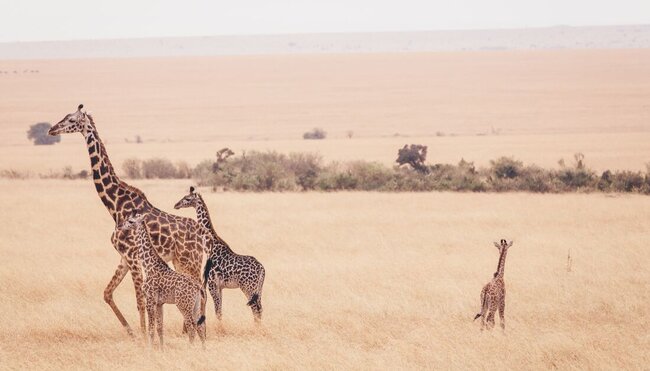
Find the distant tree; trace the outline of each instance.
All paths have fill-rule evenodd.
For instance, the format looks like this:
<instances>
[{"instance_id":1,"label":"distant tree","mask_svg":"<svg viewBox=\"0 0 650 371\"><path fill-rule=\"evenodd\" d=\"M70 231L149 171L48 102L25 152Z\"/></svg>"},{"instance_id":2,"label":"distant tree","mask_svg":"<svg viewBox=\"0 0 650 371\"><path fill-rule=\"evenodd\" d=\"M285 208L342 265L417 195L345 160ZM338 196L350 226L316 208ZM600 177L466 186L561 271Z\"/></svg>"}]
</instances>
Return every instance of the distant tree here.
<instances>
[{"instance_id":1,"label":"distant tree","mask_svg":"<svg viewBox=\"0 0 650 371\"><path fill-rule=\"evenodd\" d=\"M325 139L327 134L323 129L319 128L315 128L311 131L303 133L303 139Z\"/></svg>"},{"instance_id":2,"label":"distant tree","mask_svg":"<svg viewBox=\"0 0 650 371\"><path fill-rule=\"evenodd\" d=\"M427 146L414 144L406 145L402 148L398 150L398 156L396 161L400 166L406 164L410 165L413 169L421 173L428 173L429 169L425 164L427 153Z\"/></svg>"},{"instance_id":3,"label":"distant tree","mask_svg":"<svg viewBox=\"0 0 650 371\"><path fill-rule=\"evenodd\" d=\"M61 139L59 135L55 136L48 136L48 130L53 126L49 123L45 122L41 122L30 126L30 128L27 132L27 138L33 141L35 145L51 145L60 142Z\"/></svg>"},{"instance_id":4,"label":"distant tree","mask_svg":"<svg viewBox=\"0 0 650 371\"><path fill-rule=\"evenodd\" d=\"M218 151L217 150L216 156L217 158L215 163L213 163L213 167L212 168L214 173L215 173L222 169L223 164L225 164L226 160L230 157L234 155L234 152L230 149L226 147Z\"/></svg>"},{"instance_id":5,"label":"distant tree","mask_svg":"<svg viewBox=\"0 0 650 371\"><path fill-rule=\"evenodd\" d=\"M346 136L350 139L352 139L354 134L355 133L351 130L350 130L346 132Z\"/></svg>"}]
</instances>

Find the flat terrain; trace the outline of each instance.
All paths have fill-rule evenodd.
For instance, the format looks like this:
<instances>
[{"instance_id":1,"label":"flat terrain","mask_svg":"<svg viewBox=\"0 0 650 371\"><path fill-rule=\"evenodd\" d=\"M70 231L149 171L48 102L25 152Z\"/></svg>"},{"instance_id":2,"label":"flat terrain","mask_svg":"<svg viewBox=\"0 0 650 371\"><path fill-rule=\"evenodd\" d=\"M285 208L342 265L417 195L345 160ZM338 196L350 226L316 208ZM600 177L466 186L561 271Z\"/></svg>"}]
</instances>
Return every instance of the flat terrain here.
<instances>
[{"instance_id":1,"label":"flat terrain","mask_svg":"<svg viewBox=\"0 0 650 371\"><path fill-rule=\"evenodd\" d=\"M43 171L70 166L77 171L88 167L80 135L63 137L62 142L53 148L34 148L24 136L29 125L41 121L56 122L83 102L92 113L117 167L125 157L163 157L194 163L213 156L216 150L226 146L239 150L318 151L328 160L369 159L391 164L398 148L409 142L430 145L429 162L456 162L463 158L483 166L499 155L513 155L529 163L553 167L560 158L570 159L575 152L584 152L587 164L599 170L607 168L644 169L650 154L650 49L592 50L352 54L170 58L0 61L0 71L18 71L0 75L0 169ZM302 141L303 132L320 126L329 133L327 141ZM146 141L142 144L128 143L138 134ZM353 139L346 139L347 131L353 131Z\"/></svg>"},{"instance_id":2,"label":"flat terrain","mask_svg":"<svg viewBox=\"0 0 650 371\"><path fill-rule=\"evenodd\" d=\"M129 340L101 295L120 258L108 242L113 225L89 181L26 180L0 183L0 231L3 237L0 243L0 314L0 368L61 369L166 369L216 367L226 369L367 369L431 368L436 369L640 369L649 363L650 329L648 253L650 198L641 196L486 194L407 194L346 193L270 194L204 193L219 232L240 253L255 255L267 267L263 325L257 329L241 292L226 290L223 326L218 329L212 310L208 311L208 350L190 346L180 333L181 321L176 309L168 305L165 316L167 344L164 354L148 350L138 341ZM506 262L507 303L507 331L482 332L472 318L479 308L479 292L495 271L498 255L491 241L501 238L514 239ZM167 210L183 195L189 182L137 182L155 204ZM133 326L138 321L130 278L116 291L116 300ZM568 272L567 254L573 260ZM192 216L190 209L181 214Z\"/></svg>"},{"instance_id":3,"label":"flat terrain","mask_svg":"<svg viewBox=\"0 0 650 371\"><path fill-rule=\"evenodd\" d=\"M109 241L114 226L89 180L42 180L35 176L25 180L0 179L0 369L300 369L641 369L650 363L650 257L648 253L650 198L636 195L574 194L559 195L434 193L213 193L203 190L219 233L238 252L255 256L266 266L263 325L256 328L242 293L226 290L223 324L217 324L209 301L207 350L189 346L181 333L181 317L171 305L165 312L166 352L149 351L140 339L130 341L103 299L103 291L120 260ZM588 166L598 169L644 170L650 154L650 49L640 50L591 50L255 56L14 61L0 60L0 87L0 171L10 169L36 174L71 166L74 171L89 170L88 155L80 134L67 135L55 146L33 146L24 135L31 124L42 121L56 122L83 102L92 114L119 175L123 159L160 157L196 164L227 145L239 153L244 150L309 151L337 161L364 159L392 164L398 148L408 143L429 145L429 163L469 160L482 166L498 156L511 156L549 168L581 151ZM515 240L506 262L507 331L482 332L472 319L479 309L479 292L495 271L498 255L491 242L503 238ZM135 181L154 204L169 212L193 181ZM132 282L126 278L114 297L133 327L138 321ZM304 141L303 132L320 126L330 133L325 141ZM145 143L132 143L139 134ZM191 209L179 213L193 217Z\"/></svg>"}]
</instances>

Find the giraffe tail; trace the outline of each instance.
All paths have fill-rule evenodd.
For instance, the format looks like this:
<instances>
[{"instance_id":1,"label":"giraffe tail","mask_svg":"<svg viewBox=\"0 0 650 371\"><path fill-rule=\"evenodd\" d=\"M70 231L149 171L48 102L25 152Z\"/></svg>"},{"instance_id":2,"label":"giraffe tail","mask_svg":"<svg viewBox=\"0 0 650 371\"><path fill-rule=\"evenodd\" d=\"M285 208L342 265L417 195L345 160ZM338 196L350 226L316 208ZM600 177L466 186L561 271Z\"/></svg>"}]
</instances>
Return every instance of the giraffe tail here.
<instances>
[{"instance_id":1,"label":"giraffe tail","mask_svg":"<svg viewBox=\"0 0 650 371\"><path fill-rule=\"evenodd\" d=\"M482 290L481 293L481 311L477 314L475 316L473 320L475 320L484 315L486 304L486 299L485 290Z\"/></svg>"},{"instance_id":2,"label":"giraffe tail","mask_svg":"<svg viewBox=\"0 0 650 371\"><path fill-rule=\"evenodd\" d=\"M252 295L250 300L247 303L248 306L252 306L256 304L258 304L257 303L259 299L259 295L260 294L256 293Z\"/></svg>"},{"instance_id":3,"label":"giraffe tail","mask_svg":"<svg viewBox=\"0 0 650 371\"><path fill-rule=\"evenodd\" d=\"M214 264L212 260L213 259L208 258L206 262L206 263L203 274L203 287L205 288L207 284L210 272Z\"/></svg>"},{"instance_id":4,"label":"giraffe tail","mask_svg":"<svg viewBox=\"0 0 650 371\"><path fill-rule=\"evenodd\" d=\"M193 307L194 318L198 318L197 321L197 325L200 325L205 322L206 317L205 316L206 294L203 288L199 287L198 294L196 298L194 308Z\"/></svg>"}]
</instances>

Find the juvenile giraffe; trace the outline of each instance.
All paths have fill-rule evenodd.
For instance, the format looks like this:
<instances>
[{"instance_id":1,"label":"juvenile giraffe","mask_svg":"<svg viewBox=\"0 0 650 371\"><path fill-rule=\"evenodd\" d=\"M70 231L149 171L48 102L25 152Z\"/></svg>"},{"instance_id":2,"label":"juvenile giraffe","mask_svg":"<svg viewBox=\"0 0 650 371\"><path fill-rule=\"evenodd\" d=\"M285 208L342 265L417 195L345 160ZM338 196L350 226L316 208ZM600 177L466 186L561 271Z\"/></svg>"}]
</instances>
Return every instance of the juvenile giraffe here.
<instances>
[{"instance_id":1,"label":"juvenile giraffe","mask_svg":"<svg viewBox=\"0 0 650 371\"><path fill-rule=\"evenodd\" d=\"M135 229L135 238L138 249L139 260L145 274L145 279L142 287L146 300L146 308L148 316L148 328L150 345L154 344L154 324L156 325L161 350L163 346L163 304L176 304L184 319L184 326L189 336L190 343L194 342L195 330L200 338L203 346L205 347L205 315L202 303L205 299L205 291L201 284L189 276L172 270L154 250L144 222L145 217L141 214L136 214L125 221L119 229L125 231Z\"/></svg>"},{"instance_id":2,"label":"juvenile giraffe","mask_svg":"<svg viewBox=\"0 0 650 371\"><path fill-rule=\"evenodd\" d=\"M498 308L501 328L505 331L505 294L506 294L504 278L504 269L507 251L512 245L513 241L508 242L504 239L500 239L500 243L494 242L500 254L497 270L494 274L493 279L484 286L481 292L481 311L474 318L474 320L482 316L482 320L481 331L485 328L487 323L488 330L493 328L495 323L494 316Z\"/></svg>"},{"instance_id":3,"label":"juvenile giraffe","mask_svg":"<svg viewBox=\"0 0 650 371\"><path fill-rule=\"evenodd\" d=\"M219 237L214 229L207 207L201 195L191 187L189 193L176 203L175 209L195 207L197 215L197 220L205 232L203 239L209 254L204 271L204 285L207 285L215 304L216 317L220 320L222 315L222 288L240 288L248 299L247 305L250 306L256 321L261 320L262 310L261 297L265 274L265 269L255 257L239 255L233 252L226 242Z\"/></svg>"},{"instance_id":4,"label":"juvenile giraffe","mask_svg":"<svg viewBox=\"0 0 650 371\"><path fill-rule=\"evenodd\" d=\"M103 143L100 139L92 117L81 110L84 106L80 104L76 112L67 115L49 130L48 135L57 135L78 132L82 134L87 145L95 188L102 202L117 225L121 225L127 218L136 212L146 215L146 222L153 246L160 257L166 261L172 261L176 270L186 273L200 281L203 250L199 235L199 226L194 220L169 214L154 207L147 199L143 192L120 180L115 173ZM131 271L139 314L141 331L145 333L145 301L142 289L142 274L137 261L137 251L131 231L114 231L111 237L112 244L121 256L121 260L112 278L104 291L104 300L111 308L129 335L134 335L130 326L113 300L113 293L128 272Z\"/></svg>"}]
</instances>

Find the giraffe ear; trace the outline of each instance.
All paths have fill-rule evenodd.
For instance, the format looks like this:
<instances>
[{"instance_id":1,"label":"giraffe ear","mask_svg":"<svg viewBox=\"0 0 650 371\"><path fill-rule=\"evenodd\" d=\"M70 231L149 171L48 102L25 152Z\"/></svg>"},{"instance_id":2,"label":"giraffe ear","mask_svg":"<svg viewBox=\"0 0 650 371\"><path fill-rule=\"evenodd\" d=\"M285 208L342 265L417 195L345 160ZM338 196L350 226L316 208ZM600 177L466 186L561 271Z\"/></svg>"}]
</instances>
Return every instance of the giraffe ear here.
<instances>
[{"instance_id":1,"label":"giraffe ear","mask_svg":"<svg viewBox=\"0 0 650 371\"><path fill-rule=\"evenodd\" d=\"M498 249L501 249L501 245L499 243L495 242L493 242L495 247Z\"/></svg>"},{"instance_id":2,"label":"giraffe ear","mask_svg":"<svg viewBox=\"0 0 650 371\"><path fill-rule=\"evenodd\" d=\"M514 241L511 240L507 245L508 248L510 248L513 244Z\"/></svg>"}]
</instances>

